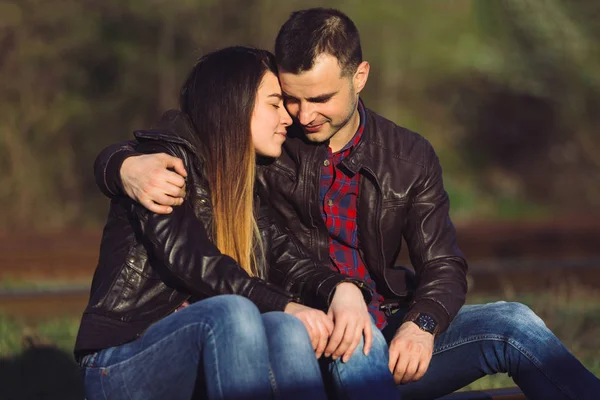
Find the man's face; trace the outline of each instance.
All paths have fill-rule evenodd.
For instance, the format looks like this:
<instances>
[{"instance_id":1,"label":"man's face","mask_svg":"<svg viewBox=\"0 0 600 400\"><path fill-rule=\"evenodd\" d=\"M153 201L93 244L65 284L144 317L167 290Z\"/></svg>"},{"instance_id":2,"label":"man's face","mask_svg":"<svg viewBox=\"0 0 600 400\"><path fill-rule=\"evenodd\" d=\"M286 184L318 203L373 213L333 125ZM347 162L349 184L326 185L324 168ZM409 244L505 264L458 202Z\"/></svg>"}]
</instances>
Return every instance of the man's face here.
<instances>
[{"instance_id":1,"label":"man's face","mask_svg":"<svg viewBox=\"0 0 600 400\"><path fill-rule=\"evenodd\" d=\"M285 101L286 108L291 115L302 127L308 139L314 142L323 142L330 139L340 131L340 136L346 136L353 129L352 124L357 115L358 93L364 85L368 71L368 64L364 63L359 66L358 71L366 64L367 73L359 76L359 72L351 76L343 76L341 68L336 58L328 54L321 54L316 59L312 69L298 74L291 73L280 69L279 77Z\"/></svg>"}]
</instances>

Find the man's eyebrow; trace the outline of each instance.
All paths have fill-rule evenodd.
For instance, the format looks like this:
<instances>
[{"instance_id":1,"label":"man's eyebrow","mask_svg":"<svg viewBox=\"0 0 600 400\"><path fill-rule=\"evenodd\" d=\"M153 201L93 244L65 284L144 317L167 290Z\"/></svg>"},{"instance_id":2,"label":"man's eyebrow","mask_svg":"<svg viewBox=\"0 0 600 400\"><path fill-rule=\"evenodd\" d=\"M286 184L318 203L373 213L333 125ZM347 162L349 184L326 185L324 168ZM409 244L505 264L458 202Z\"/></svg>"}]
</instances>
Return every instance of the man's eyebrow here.
<instances>
[{"instance_id":1,"label":"man's eyebrow","mask_svg":"<svg viewBox=\"0 0 600 400\"><path fill-rule=\"evenodd\" d=\"M321 102L325 101L329 99L338 93L337 91L333 92L311 97L305 99L309 102ZM286 99L292 99L297 100L297 98L288 94L288 93L283 92L283 97Z\"/></svg>"},{"instance_id":2,"label":"man's eyebrow","mask_svg":"<svg viewBox=\"0 0 600 400\"><path fill-rule=\"evenodd\" d=\"M329 93L318 95L319 96L309 97L305 99L309 102L321 102L329 99L335 95L336 93L337 95L337 91Z\"/></svg>"}]
</instances>

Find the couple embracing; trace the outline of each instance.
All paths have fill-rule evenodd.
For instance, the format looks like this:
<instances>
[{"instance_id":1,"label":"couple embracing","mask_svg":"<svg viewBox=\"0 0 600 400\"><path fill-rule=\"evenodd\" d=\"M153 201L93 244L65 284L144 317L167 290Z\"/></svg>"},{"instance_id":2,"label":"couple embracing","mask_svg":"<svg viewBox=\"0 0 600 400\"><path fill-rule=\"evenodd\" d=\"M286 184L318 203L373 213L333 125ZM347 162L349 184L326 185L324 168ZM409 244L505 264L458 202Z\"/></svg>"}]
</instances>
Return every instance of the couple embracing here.
<instances>
[{"instance_id":1,"label":"couple embracing","mask_svg":"<svg viewBox=\"0 0 600 400\"><path fill-rule=\"evenodd\" d=\"M87 399L265 399L383 398L432 399L451 392L487 374L509 373L530 399L592 399L600 390L600 381L584 368L530 309L515 302L465 306L467 264L456 243L456 234L449 217L449 200L443 186L441 167L432 146L420 135L398 126L366 108L359 96L368 81L369 65L362 57L359 35L354 23L340 11L319 8L294 12L277 35L274 56L267 51L235 46L204 55L195 65L181 89L179 110L167 111L154 128L136 131L134 141L110 146L99 155L95 165L96 181L111 203L88 305L83 315L74 351L84 378ZM416 273L394 266L404 236Z\"/></svg>"}]
</instances>

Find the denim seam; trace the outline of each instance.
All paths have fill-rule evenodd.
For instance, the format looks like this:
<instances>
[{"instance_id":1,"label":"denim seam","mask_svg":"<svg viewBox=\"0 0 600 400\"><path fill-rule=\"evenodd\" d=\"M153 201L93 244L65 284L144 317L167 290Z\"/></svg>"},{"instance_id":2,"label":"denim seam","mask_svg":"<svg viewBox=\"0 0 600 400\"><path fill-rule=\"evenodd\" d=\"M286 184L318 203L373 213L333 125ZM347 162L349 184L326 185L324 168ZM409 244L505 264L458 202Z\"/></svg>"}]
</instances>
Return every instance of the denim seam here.
<instances>
[{"instance_id":1,"label":"denim seam","mask_svg":"<svg viewBox=\"0 0 600 400\"><path fill-rule=\"evenodd\" d=\"M275 377L274 373L270 364L269 362L269 378L271 385L275 398L278 398L279 396L279 391Z\"/></svg>"},{"instance_id":2,"label":"denim seam","mask_svg":"<svg viewBox=\"0 0 600 400\"><path fill-rule=\"evenodd\" d=\"M128 388L129 386L125 381L123 376L121 376L121 380L123 384L123 389L125 392L129 400L133 399L130 392Z\"/></svg>"},{"instance_id":3,"label":"denim seam","mask_svg":"<svg viewBox=\"0 0 600 400\"><path fill-rule=\"evenodd\" d=\"M209 325L202 322L198 322L196 323L204 328L208 328L208 340L211 342L212 348L216 348L215 341L215 337L212 330ZM220 398L224 397L220 375L219 373L215 374L214 380L218 389ZM215 367L216 371L219 371L219 364L218 359L216 352L213 354ZM202 360L197 360L199 364Z\"/></svg>"},{"instance_id":4,"label":"denim seam","mask_svg":"<svg viewBox=\"0 0 600 400\"><path fill-rule=\"evenodd\" d=\"M572 396L570 392L557 382L545 373L545 372L541 367L540 361L529 352L525 348L521 343L501 335L478 335L476 336L472 336L456 342L441 347L434 351L433 356L460 346L470 343L485 340L493 340L507 343L522 354L533 364L536 369L552 383L565 395L573 400L577 399Z\"/></svg>"},{"instance_id":5,"label":"denim seam","mask_svg":"<svg viewBox=\"0 0 600 400\"><path fill-rule=\"evenodd\" d=\"M100 375L100 384L102 391L102 392L104 399L108 399L104 385L104 376L102 375L103 371L103 368L99 368L98 371L98 372Z\"/></svg>"},{"instance_id":6,"label":"denim seam","mask_svg":"<svg viewBox=\"0 0 600 400\"><path fill-rule=\"evenodd\" d=\"M348 390L344 384L345 380L343 379L342 379L338 366L338 362L341 362L341 357L339 360L335 361L331 361L332 372L336 374L338 379L337 380L343 390L344 394L344 398L349 398L351 397L348 391Z\"/></svg>"}]
</instances>

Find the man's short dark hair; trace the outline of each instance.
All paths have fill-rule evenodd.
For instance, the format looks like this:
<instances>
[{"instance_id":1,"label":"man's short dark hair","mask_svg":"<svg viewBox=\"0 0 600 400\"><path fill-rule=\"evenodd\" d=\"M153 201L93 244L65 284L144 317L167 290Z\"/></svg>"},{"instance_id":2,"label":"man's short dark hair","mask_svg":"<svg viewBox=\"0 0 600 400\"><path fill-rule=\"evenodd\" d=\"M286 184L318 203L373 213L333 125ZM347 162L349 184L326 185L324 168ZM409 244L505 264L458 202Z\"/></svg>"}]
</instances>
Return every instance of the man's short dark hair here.
<instances>
[{"instance_id":1,"label":"man's short dark hair","mask_svg":"<svg viewBox=\"0 0 600 400\"><path fill-rule=\"evenodd\" d=\"M324 53L334 56L338 61L344 75L352 75L362 61L362 53L359 34L355 25L351 19L343 13L335 9L317 8L310 9L293 12L287 21L282 26L277 36L275 46L275 54L278 65L286 71L297 74L311 69L317 56Z\"/></svg>"}]
</instances>

